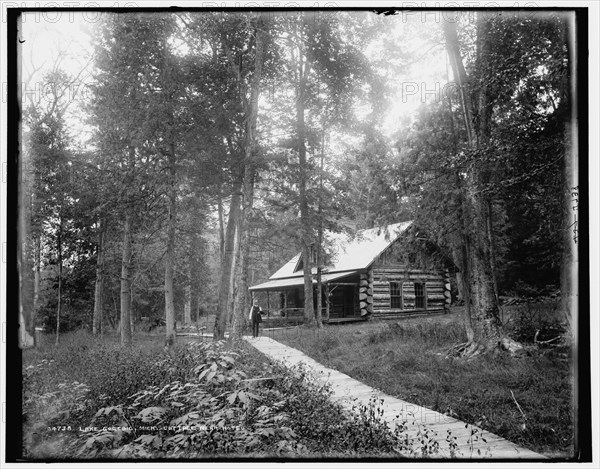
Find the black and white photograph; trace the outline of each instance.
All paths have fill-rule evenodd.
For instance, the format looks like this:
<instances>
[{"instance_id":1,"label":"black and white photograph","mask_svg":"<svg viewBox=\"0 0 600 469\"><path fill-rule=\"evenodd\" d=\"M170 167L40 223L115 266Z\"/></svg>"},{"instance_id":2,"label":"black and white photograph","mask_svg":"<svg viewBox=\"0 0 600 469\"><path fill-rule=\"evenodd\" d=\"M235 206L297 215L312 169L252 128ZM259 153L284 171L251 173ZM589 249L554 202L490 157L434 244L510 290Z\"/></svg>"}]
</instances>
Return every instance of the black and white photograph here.
<instances>
[{"instance_id":1,"label":"black and white photograph","mask_svg":"<svg viewBox=\"0 0 600 469\"><path fill-rule=\"evenodd\" d=\"M479 463L562 464L565 468L598 461L598 335L597 300L590 293L590 197L598 155L598 3L538 5L533 2L459 3L211 2L7 2L2 4L2 343L3 462L12 468L22 464L212 464Z\"/></svg>"}]
</instances>

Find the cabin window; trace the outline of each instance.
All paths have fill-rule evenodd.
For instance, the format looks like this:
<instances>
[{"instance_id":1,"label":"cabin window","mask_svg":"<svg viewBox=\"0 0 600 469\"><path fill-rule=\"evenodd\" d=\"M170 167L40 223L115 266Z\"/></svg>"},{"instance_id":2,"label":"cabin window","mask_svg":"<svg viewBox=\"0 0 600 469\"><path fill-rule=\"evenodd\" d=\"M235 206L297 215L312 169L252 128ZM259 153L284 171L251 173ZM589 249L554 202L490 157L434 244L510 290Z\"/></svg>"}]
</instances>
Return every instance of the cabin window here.
<instances>
[{"instance_id":1,"label":"cabin window","mask_svg":"<svg viewBox=\"0 0 600 469\"><path fill-rule=\"evenodd\" d=\"M415 299L415 309L426 309L426 294L425 283L414 283Z\"/></svg>"},{"instance_id":2,"label":"cabin window","mask_svg":"<svg viewBox=\"0 0 600 469\"><path fill-rule=\"evenodd\" d=\"M389 282L390 292L390 307L393 309L403 309L402 300L402 282Z\"/></svg>"}]
</instances>

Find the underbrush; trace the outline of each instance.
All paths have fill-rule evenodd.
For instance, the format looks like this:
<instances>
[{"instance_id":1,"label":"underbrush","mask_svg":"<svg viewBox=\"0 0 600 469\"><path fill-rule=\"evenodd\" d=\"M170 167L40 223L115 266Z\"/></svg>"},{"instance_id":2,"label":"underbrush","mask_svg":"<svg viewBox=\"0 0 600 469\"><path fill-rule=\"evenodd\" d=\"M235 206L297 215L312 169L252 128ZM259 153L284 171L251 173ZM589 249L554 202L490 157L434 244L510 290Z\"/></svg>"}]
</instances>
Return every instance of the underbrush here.
<instances>
[{"instance_id":1,"label":"underbrush","mask_svg":"<svg viewBox=\"0 0 600 469\"><path fill-rule=\"evenodd\" d=\"M161 342L143 341L127 349L79 334L63 341L61 345L26 352L24 370L24 456L29 459L114 459L248 457L355 457L360 456L397 457L413 450L379 418L373 406L349 413L329 400L329 389L316 383L302 367L291 370L270 362L249 345L195 341L179 344L170 350L163 350Z\"/></svg>"},{"instance_id":2,"label":"underbrush","mask_svg":"<svg viewBox=\"0 0 600 469\"><path fill-rule=\"evenodd\" d=\"M505 322L505 328L514 340L524 343L532 343L536 342L549 343L559 339L566 331L566 325L564 321L564 317L560 317L560 304L557 302L544 304L528 302L520 305L505 307L507 318Z\"/></svg>"},{"instance_id":3,"label":"underbrush","mask_svg":"<svg viewBox=\"0 0 600 469\"><path fill-rule=\"evenodd\" d=\"M561 353L555 353L541 346L536 351L516 358L508 355L484 356L468 361L446 358L448 349L455 344L467 341L461 318L455 314L432 318L423 317L392 322L384 321L329 327L319 330L306 328L284 331L275 331L271 334L274 339L300 350L321 363L345 373L377 389L412 403L426 407L480 427L539 453L560 457L571 457L573 449L573 376L570 361ZM515 308L509 312L511 331L519 331L519 311ZM556 324L549 314L539 316L552 324ZM539 323L534 323L533 335L538 328Z\"/></svg>"}]
</instances>

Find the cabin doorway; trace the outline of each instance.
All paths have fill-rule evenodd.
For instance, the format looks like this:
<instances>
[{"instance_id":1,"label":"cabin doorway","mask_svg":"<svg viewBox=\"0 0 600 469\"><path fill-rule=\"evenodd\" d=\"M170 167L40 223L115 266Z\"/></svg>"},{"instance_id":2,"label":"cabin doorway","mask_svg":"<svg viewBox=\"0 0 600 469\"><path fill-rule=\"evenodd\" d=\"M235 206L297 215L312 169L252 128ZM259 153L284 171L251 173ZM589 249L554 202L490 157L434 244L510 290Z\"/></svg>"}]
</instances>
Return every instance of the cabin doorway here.
<instances>
[{"instance_id":1,"label":"cabin doorway","mask_svg":"<svg viewBox=\"0 0 600 469\"><path fill-rule=\"evenodd\" d=\"M355 316L357 313L357 302L358 298L356 286L354 285L341 285L331 284L329 288L330 294L330 299L329 297L330 304L329 306L331 318L338 318Z\"/></svg>"}]
</instances>

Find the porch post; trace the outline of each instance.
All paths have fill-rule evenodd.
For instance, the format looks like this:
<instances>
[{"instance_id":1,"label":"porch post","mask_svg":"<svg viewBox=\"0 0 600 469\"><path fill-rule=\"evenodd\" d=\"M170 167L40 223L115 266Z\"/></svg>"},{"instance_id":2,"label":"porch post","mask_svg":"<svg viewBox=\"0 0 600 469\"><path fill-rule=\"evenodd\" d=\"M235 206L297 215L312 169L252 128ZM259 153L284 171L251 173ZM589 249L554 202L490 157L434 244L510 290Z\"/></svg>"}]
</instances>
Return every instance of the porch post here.
<instances>
[{"instance_id":1,"label":"porch post","mask_svg":"<svg viewBox=\"0 0 600 469\"><path fill-rule=\"evenodd\" d=\"M270 316L270 303L269 290L267 290L267 318L271 317Z\"/></svg>"},{"instance_id":2,"label":"porch post","mask_svg":"<svg viewBox=\"0 0 600 469\"><path fill-rule=\"evenodd\" d=\"M329 321L330 309L330 300L329 283L326 283L325 285L326 301L326 313L325 318L328 322Z\"/></svg>"}]
</instances>

